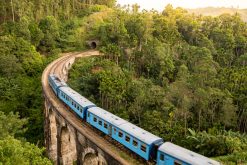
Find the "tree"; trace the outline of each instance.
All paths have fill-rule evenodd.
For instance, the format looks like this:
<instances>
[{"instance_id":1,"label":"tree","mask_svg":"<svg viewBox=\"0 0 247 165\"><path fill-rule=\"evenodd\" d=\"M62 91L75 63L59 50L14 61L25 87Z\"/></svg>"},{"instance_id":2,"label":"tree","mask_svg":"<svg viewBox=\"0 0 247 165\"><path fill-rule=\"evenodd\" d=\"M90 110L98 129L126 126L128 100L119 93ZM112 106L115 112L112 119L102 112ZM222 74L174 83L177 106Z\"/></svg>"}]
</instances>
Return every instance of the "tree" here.
<instances>
[{"instance_id":1,"label":"tree","mask_svg":"<svg viewBox=\"0 0 247 165\"><path fill-rule=\"evenodd\" d=\"M151 132L156 135L163 137L166 136L166 129L165 125L166 125L164 118L165 118L164 113L155 110L153 111L146 111L144 114L143 121L146 121L142 123L142 127L146 130Z\"/></svg>"},{"instance_id":2,"label":"tree","mask_svg":"<svg viewBox=\"0 0 247 165\"><path fill-rule=\"evenodd\" d=\"M186 135L188 127L189 127L188 122L192 115L190 111L190 109L192 106L192 101L193 97L192 92L189 88L188 80L190 75L189 76L188 69L185 65L181 65L178 72L177 80L170 85L169 88L169 92L167 93L167 97L170 101L176 108L173 112L174 122L184 126L184 134Z\"/></svg>"},{"instance_id":3,"label":"tree","mask_svg":"<svg viewBox=\"0 0 247 165\"><path fill-rule=\"evenodd\" d=\"M149 39L150 39L152 32L152 25L153 23L151 18L148 14L144 14L134 13L126 22L126 27L127 31L131 34L130 37L130 41L134 41L137 40L137 45L133 45L138 48L139 51L141 51L144 43L146 44Z\"/></svg>"},{"instance_id":4,"label":"tree","mask_svg":"<svg viewBox=\"0 0 247 165\"><path fill-rule=\"evenodd\" d=\"M198 152L204 155L209 156L219 156L223 155L228 154L226 157L230 156L228 157L230 158L225 160L226 163L232 162L237 163L246 162L246 152L243 150L246 150L247 145L246 144L246 135L241 135L241 134L237 132L227 131L219 131L212 129L208 132L202 131L204 132L194 132L196 131L190 129L190 131L189 129L190 135L187 136L187 142L189 146L190 149L194 148ZM236 155L233 157L231 156Z\"/></svg>"},{"instance_id":5,"label":"tree","mask_svg":"<svg viewBox=\"0 0 247 165\"><path fill-rule=\"evenodd\" d=\"M0 156L1 164L23 164L42 165L50 165L52 164L50 160L44 157L43 152L44 152L44 148L41 149L34 145L27 142L22 142L13 138L13 137L8 136L3 139L0 140Z\"/></svg>"},{"instance_id":6,"label":"tree","mask_svg":"<svg viewBox=\"0 0 247 165\"><path fill-rule=\"evenodd\" d=\"M47 16L47 17L41 20L39 24L39 27L42 31L44 35L44 37L40 42L39 46L38 47L41 51L51 53L55 48L56 50L57 42L59 39L59 30L57 20L52 16Z\"/></svg>"},{"instance_id":7,"label":"tree","mask_svg":"<svg viewBox=\"0 0 247 165\"><path fill-rule=\"evenodd\" d=\"M154 20L153 27L154 31L153 32L153 36L158 39L162 42L165 43L172 44L172 45L176 43L179 39L180 34L178 32L178 28L175 21L166 17L165 17L161 15L155 14L153 17L153 22Z\"/></svg>"},{"instance_id":8,"label":"tree","mask_svg":"<svg viewBox=\"0 0 247 165\"><path fill-rule=\"evenodd\" d=\"M28 27L30 32L31 38L30 37L32 45L34 45L36 47L38 46L40 42L43 38L44 36L43 32L41 30L35 22L31 22L29 25L29 27Z\"/></svg>"},{"instance_id":9,"label":"tree","mask_svg":"<svg viewBox=\"0 0 247 165\"><path fill-rule=\"evenodd\" d=\"M7 115L0 111L0 128L1 130L0 135L0 139L3 139L9 136L13 136L11 137L17 136L24 133L25 132L24 125L28 124L27 123L27 119L19 119L19 113L15 114L12 112L11 112Z\"/></svg>"}]
</instances>

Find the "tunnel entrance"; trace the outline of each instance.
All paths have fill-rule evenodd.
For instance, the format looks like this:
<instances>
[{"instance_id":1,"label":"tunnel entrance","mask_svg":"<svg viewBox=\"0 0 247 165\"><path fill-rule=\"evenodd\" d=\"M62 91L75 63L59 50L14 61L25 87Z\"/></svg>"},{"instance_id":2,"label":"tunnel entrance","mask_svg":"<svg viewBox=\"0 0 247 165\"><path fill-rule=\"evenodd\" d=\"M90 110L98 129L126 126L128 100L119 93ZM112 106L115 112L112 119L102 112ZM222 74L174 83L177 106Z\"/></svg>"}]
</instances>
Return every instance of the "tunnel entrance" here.
<instances>
[{"instance_id":1,"label":"tunnel entrance","mask_svg":"<svg viewBox=\"0 0 247 165\"><path fill-rule=\"evenodd\" d=\"M97 46L96 42L92 41L94 42L91 42L90 47L93 49L95 49Z\"/></svg>"}]
</instances>

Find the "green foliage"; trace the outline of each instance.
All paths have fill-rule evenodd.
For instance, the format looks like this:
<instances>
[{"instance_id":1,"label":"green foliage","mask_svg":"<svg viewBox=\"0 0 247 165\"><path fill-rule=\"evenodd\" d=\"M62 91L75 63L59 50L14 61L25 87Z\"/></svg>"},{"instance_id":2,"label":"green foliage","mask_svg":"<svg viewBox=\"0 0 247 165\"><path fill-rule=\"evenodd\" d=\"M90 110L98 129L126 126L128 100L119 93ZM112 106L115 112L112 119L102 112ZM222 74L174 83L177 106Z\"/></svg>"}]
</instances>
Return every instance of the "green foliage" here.
<instances>
[{"instance_id":1,"label":"green foliage","mask_svg":"<svg viewBox=\"0 0 247 165\"><path fill-rule=\"evenodd\" d=\"M0 136L0 164L42 164L46 165L47 164L51 164L51 163L48 159L44 157L43 152L44 154L44 148L39 148L36 146L27 142L15 139L14 137L16 137L20 139L23 134L26 130L24 127L27 123L28 119L20 119L18 114L19 113L15 114L11 112L7 115L0 111L0 131L1 129Z\"/></svg>"},{"instance_id":2,"label":"green foliage","mask_svg":"<svg viewBox=\"0 0 247 165\"><path fill-rule=\"evenodd\" d=\"M122 9L106 10L93 14L87 18L86 31L90 32L85 37L100 40L99 49L104 53L104 57L80 60L73 68L70 73L69 85L102 107L163 138L201 153L207 156L221 156L217 160L237 162L238 157L240 163L244 162L246 137L237 132L246 133L246 57L247 46L246 41L246 31L247 25L243 22L238 14L232 15L222 15L218 17L208 17L192 15L182 8L173 9L171 5L167 6L161 14L154 11L138 11L139 7L135 4L132 8L128 7ZM196 130L192 137L191 130Z\"/></svg>"},{"instance_id":3,"label":"green foliage","mask_svg":"<svg viewBox=\"0 0 247 165\"><path fill-rule=\"evenodd\" d=\"M44 148L41 149L34 145L27 142L22 142L11 137L7 136L5 139L1 139L0 142L0 160L1 160L0 164L10 165L12 164L35 165L50 165L52 164L50 160L44 157L43 152L44 152Z\"/></svg>"},{"instance_id":4,"label":"green foliage","mask_svg":"<svg viewBox=\"0 0 247 165\"><path fill-rule=\"evenodd\" d=\"M83 50L85 47L85 40L88 35L85 30L87 21L83 16L89 15L97 12L109 10L108 6L115 6L115 1L110 0L100 1L78 1L80 0L66 1L61 0L49 1L42 0L36 1L31 1L25 0L21 1L15 0L9 1L1 1L0 4L0 69L0 133L0 164L51 164L49 160L45 158L43 154L44 150L37 147L30 143L40 144L38 146L43 146L43 103L40 79L43 70L48 63L58 55L62 51ZM16 138L23 140L13 139Z\"/></svg>"},{"instance_id":5,"label":"green foliage","mask_svg":"<svg viewBox=\"0 0 247 165\"><path fill-rule=\"evenodd\" d=\"M44 35L44 37L40 42L39 49L44 52L50 52L56 48L56 40L60 39L59 38L59 29L57 21L54 17L50 16L47 16L47 17L41 20L39 24L39 28L40 28Z\"/></svg>"},{"instance_id":6,"label":"green foliage","mask_svg":"<svg viewBox=\"0 0 247 165\"><path fill-rule=\"evenodd\" d=\"M7 115L0 111L0 131L1 129L0 135L0 139L3 139L9 136L15 136L19 134L19 135L24 133L25 131L25 129L23 129L23 126L27 124L27 120L25 119L19 119L19 115L17 114L13 114L13 112L11 112Z\"/></svg>"},{"instance_id":7,"label":"green foliage","mask_svg":"<svg viewBox=\"0 0 247 165\"><path fill-rule=\"evenodd\" d=\"M92 0L91 4L92 3L94 4L105 5L109 7L114 7L116 2L115 0Z\"/></svg>"},{"instance_id":8,"label":"green foliage","mask_svg":"<svg viewBox=\"0 0 247 165\"><path fill-rule=\"evenodd\" d=\"M222 155L226 155L228 156L223 156L216 158L218 159L225 162L242 163L246 162L247 139L247 136L239 133L237 132L228 131L224 131L220 132L213 129L208 132L210 133L202 132L196 132L190 129L189 130L190 134L187 138L188 147L202 154L216 157L217 156Z\"/></svg>"},{"instance_id":9,"label":"green foliage","mask_svg":"<svg viewBox=\"0 0 247 165\"><path fill-rule=\"evenodd\" d=\"M32 22L29 24L29 28L28 26L31 36L31 41L32 45L37 46L39 45L40 41L44 38L44 34L43 33L36 23L35 22Z\"/></svg>"},{"instance_id":10,"label":"green foliage","mask_svg":"<svg viewBox=\"0 0 247 165\"><path fill-rule=\"evenodd\" d=\"M62 51L83 50L87 40L99 40L99 49L106 55L99 58L82 59L74 66L70 75L70 85L78 91L100 106L165 139L195 150L208 156L219 156L218 160L245 163L246 137L236 132L247 132L247 120L246 66L247 38L246 34L247 24L241 20L240 14L229 15L225 14L215 17L208 17L192 15L182 8L174 8L169 4L161 14L153 10L140 12L137 4L132 7L118 8L113 0L68 1L60 0L47 1L43 0L33 1L4 0L0 2L0 111L10 115L0 114L3 123L9 117L10 123L1 127L4 138L0 143L5 142L8 150L12 151L12 143L19 147L15 156L7 153L4 147L0 146L1 155L3 155L4 164L12 164L17 162L21 164L37 164L36 160L46 164L46 160L42 156L42 149L36 150L28 143L18 141L8 136L26 137L29 142L42 144L43 134L43 126L42 103L40 78L43 68ZM30 149L35 155L28 153L26 149ZM23 120L18 121L18 113ZM27 129L23 129L23 123ZM196 130L191 136L192 130ZM20 154L24 155L22 160ZM40 52L46 56L41 56Z\"/></svg>"},{"instance_id":11,"label":"green foliage","mask_svg":"<svg viewBox=\"0 0 247 165\"><path fill-rule=\"evenodd\" d=\"M33 75L37 73L37 72L41 72L42 67L43 63L42 58L38 52L36 52L35 47L28 42L21 38L22 39L17 38L15 42L15 49L13 52L16 56L19 62L22 63L22 66L25 71L27 75Z\"/></svg>"}]
</instances>

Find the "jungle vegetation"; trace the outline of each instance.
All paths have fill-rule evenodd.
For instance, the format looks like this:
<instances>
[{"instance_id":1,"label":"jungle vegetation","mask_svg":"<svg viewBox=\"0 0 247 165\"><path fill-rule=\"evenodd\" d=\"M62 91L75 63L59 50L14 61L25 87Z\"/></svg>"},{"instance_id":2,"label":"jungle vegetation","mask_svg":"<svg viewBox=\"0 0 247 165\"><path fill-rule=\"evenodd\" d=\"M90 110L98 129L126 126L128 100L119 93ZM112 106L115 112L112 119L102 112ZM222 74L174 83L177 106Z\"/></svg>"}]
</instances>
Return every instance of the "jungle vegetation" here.
<instances>
[{"instance_id":1,"label":"jungle vegetation","mask_svg":"<svg viewBox=\"0 0 247 165\"><path fill-rule=\"evenodd\" d=\"M167 6L161 14L156 11L139 11L138 5L122 7L115 6L115 0L9 0L2 0L0 4L0 128L0 161L4 164L14 164L24 162L21 164L47 164L51 162L44 156L43 141L43 103L40 79L44 67L62 52L76 51L87 49L85 40L96 39L100 41L98 49L106 55L99 58L92 58L79 60L70 72L69 85L80 93L107 110L167 140L223 162L232 163L246 163L247 151L247 86L247 37L246 24L237 13L233 15L225 14L215 17L194 15L181 8L174 9L171 5Z\"/></svg>"},{"instance_id":2,"label":"jungle vegetation","mask_svg":"<svg viewBox=\"0 0 247 165\"><path fill-rule=\"evenodd\" d=\"M88 17L89 23L85 28L90 32L89 38L97 39L101 42L99 48L105 55L100 58L80 59L70 72L69 85L77 91L105 109L163 138L202 154L229 163L247 163L247 138L246 134L247 128L247 55L247 25L238 14L231 15L225 14L215 17L194 15L181 8L174 9L171 5L167 6L161 14L155 11L138 11L138 4L134 6L111 10L98 12Z\"/></svg>"},{"instance_id":3,"label":"jungle vegetation","mask_svg":"<svg viewBox=\"0 0 247 165\"><path fill-rule=\"evenodd\" d=\"M54 59L57 58L59 53L67 51L84 50L84 18L97 11L93 4L106 5L110 7L114 5L114 1L100 0L101 1L93 0L86 1L76 0L20 0L1 0L0 3L0 120L0 164L51 164L51 161L45 157L43 145L44 141L43 128L43 102L41 86L41 74L46 65Z\"/></svg>"}]
</instances>

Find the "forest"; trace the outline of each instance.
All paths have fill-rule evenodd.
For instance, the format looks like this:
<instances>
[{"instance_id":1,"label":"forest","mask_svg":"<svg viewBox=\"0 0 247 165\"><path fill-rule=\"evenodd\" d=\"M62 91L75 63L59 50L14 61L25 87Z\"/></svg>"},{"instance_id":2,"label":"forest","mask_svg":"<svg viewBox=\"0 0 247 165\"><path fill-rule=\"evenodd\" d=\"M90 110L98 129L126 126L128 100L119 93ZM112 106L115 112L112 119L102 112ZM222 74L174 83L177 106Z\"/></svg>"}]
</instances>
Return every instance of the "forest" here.
<instances>
[{"instance_id":1,"label":"forest","mask_svg":"<svg viewBox=\"0 0 247 165\"><path fill-rule=\"evenodd\" d=\"M170 5L166 6L163 12L140 10L138 5L120 7L116 5L114 0L24 0L2 0L0 4L0 128L0 161L4 164L49 164L53 163L45 156L43 145L44 141L43 128L43 102L41 86L41 74L47 64L58 57L63 52L82 51L88 49L86 41L93 39L99 41L98 49L105 54L101 57L82 59L77 61L70 72L68 84L74 89L101 107L169 141L227 164L247 164L247 28L247 24L243 21L238 13L232 14L223 14L217 17L194 15L181 8L174 8Z\"/></svg>"}]
</instances>

